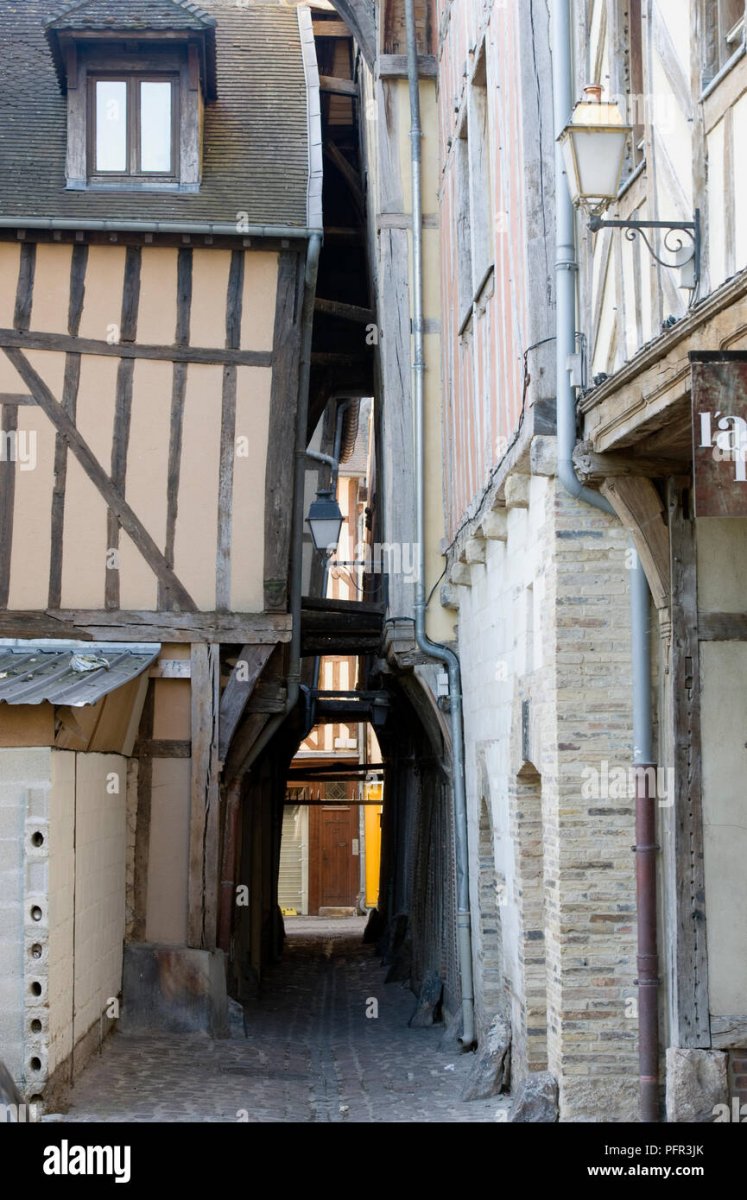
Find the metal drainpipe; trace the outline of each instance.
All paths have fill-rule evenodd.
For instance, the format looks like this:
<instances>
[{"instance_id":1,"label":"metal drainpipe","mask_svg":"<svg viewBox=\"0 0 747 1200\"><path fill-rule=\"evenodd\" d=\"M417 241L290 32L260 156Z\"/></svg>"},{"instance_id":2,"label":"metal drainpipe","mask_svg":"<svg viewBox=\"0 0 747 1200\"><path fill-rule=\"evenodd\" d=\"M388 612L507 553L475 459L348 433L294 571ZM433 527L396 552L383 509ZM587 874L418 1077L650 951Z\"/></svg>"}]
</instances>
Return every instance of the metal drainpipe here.
<instances>
[{"instance_id":1,"label":"metal drainpipe","mask_svg":"<svg viewBox=\"0 0 747 1200\"><path fill-rule=\"evenodd\" d=\"M454 798L457 889L457 933L462 992L463 1033L460 1040L465 1049L474 1046L475 1038L467 815L465 779L461 676L459 660L456 654L446 646L431 641L426 634L425 533L424 353L423 322L422 199L421 174L422 159L419 85L414 0L405 0L408 76L411 123L412 220L413 364L413 384L415 419L416 494L416 533L419 568L416 582L415 611L415 637L419 650L446 666L449 678L452 763L452 782Z\"/></svg>"},{"instance_id":2,"label":"metal drainpipe","mask_svg":"<svg viewBox=\"0 0 747 1200\"><path fill-rule=\"evenodd\" d=\"M253 747L244 767L245 772L251 768L274 735L297 705L300 688L301 631L301 606L303 579L303 528L304 518L306 446L311 366L311 353L315 296L322 237L316 233L309 239L305 272L305 284L302 317L301 352L296 433L290 579L290 608L292 624L287 682L287 697L284 712L271 718Z\"/></svg>"},{"instance_id":3,"label":"metal drainpipe","mask_svg":"<svg viewBox=\"0 0 747 1200\"><path fill-rule=\"evenodd\" d=\"M659 1068L657 906L656 786L656 770L652 745L651 670L649 631L650 612L649 589L645 574L636 555L635 566L631 573L631 615L633 651L633 713L634 769L636 800L636 847L637 943L639 1042L639 1088L641 1121L649 1123L659 1121L658 1073Z\"/></svg>"},{"instance_id":4,"label":"metal drainpipe","mask_svg":"<svg viewBox=\"0 0 747 1200\"><path fill-rule=\"evenodd\" d=\"M633 689L634 772L636 783L636 894L638 941L639 1083L641 1121L658 1121L658 976L656 888L655 801L649 783L656 770L652 761L651 670L649 639L649 587L637 556L630 582ZM567 359L575 352L576 324L576 275L575 216L566 181L562 151L556 139L555 152L556 199L557 431L559 481L570 495L612 515L614 511L605 498L585 486L577 479L572 459L576 438L576 407ZM571 0L552 0L552 49L555 134L557 138L569 120L573 105L571 41Z\"/></svg>"}]
</instances>

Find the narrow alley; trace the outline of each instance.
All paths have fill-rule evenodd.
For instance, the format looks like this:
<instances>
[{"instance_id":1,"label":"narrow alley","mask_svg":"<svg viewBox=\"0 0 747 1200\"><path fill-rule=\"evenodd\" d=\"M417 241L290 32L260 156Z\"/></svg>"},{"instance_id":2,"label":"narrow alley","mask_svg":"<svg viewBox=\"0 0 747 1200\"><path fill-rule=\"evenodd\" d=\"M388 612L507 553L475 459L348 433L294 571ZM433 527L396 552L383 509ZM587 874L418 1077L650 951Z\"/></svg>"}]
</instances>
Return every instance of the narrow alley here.
<instances>
[{"instance_id":1,"label":"narrow alley","mask_svg":"<svg viewBox=\"0 0 747 1200\"><path fill-rule=\"evenodd\" d=\"M240 1018L233 1020L231 1040L214 1040L201 1035L112 1036L73 1089L67 1122L281 1121L318 1122L485 1122L508 1119L508 1097L465 1103L460 1099L473 1058L446 1040L444 1024L414 1030L407 1025L415 1004L411 991L401 983L385 984L386 968L381 966L372 946L361 942L366 919L297 918L289 920L284 961L269 969L259 997L247 1004L244 1029Z\"/></svg>"}]
</instances>

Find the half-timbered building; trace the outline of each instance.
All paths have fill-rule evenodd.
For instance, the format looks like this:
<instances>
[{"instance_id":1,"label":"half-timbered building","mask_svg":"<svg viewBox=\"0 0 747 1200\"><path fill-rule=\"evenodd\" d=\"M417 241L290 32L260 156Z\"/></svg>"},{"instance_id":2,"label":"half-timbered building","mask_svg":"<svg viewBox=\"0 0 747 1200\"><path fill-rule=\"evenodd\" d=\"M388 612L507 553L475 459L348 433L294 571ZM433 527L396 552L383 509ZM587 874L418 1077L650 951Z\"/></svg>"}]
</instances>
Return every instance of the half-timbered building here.
<instances>
[{"instance_id":1,"label":"half-timbered building","mask_svg":"<svg viewBox=\"0 0 747 1200\"><path fill-rule=\"evenodd\" d=\"M115 1019L218 1032L225 1026L225 951L240 916L237 797L262 731L287 711L294 672L291 561L301 557L298 452L306 447L311 315L322 222L318 70L310 10L304 7L191 0L34 0L0 6L4 76L0 93L0 407L3 442L0 475L0 786L2 794L2 1045L9 1066L29 1094L49 1096L73 1078ZM270 833L247 830L243 854L265 854ZM252 906L246 946L261 941L262 905Z\"/></svg>"}]
</instances>

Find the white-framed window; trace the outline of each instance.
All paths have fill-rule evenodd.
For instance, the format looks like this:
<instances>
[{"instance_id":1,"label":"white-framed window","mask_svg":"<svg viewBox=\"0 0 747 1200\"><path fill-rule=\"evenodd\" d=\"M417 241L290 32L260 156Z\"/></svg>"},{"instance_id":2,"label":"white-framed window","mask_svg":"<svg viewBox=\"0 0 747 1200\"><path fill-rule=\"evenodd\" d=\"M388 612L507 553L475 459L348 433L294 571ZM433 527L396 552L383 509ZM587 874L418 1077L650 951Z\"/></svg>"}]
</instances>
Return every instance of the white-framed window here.
<instances>
[{"instance_id":1,"label":"white-framed window","mask_svg":"<svg viewBox=\"0 0 747 1200\"><path fill-rule=\"evenodd\" d=\"M178 75L168 75L131 73L116 75L90 75L88 81L88 166L87 175L89 180L161 180L175 182L179 174L179 114Z\"/></svg>"},{"instance_id":2,"label":"white-framed window","mask_svg":"<svg viewBox=\"0 0 747 1200\"><path fill-rule=\"evenodd\" d=\"M705 0L704 15L705 48L706 60L703 82L705 86L713 80L735 54L743 47L745 39L745 0Z\"/></svg>"}]
</instances>

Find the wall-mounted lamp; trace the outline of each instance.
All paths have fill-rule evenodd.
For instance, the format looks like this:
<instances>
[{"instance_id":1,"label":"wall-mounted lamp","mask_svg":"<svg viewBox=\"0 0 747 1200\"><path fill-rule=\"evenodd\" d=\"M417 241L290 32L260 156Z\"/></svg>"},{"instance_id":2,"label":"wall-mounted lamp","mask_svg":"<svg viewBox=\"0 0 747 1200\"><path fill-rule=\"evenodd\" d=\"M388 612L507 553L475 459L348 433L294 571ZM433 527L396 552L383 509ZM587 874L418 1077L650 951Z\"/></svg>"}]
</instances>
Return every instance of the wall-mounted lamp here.
<instances>
[{"instance_id":1,"label":"wall-mounted lamp","mask_svg":"<svg viewBox=\"0 0 747 1200\"><path fill-rule=\"evenodd\" d=\"M316 498L311 504L307 520L315 549L326 556L334 553L339 541L343 519L343 515L331 489L322 489L317 492Z\"/></svg>"},{"instance_id":2,"label":"wall-mounted lamp","mask_svg":"<svg viewBox=\"0 0 747 1200\"><path fill-rule=\"evenodd\" d=\"M602 215L617 198L621 184L627 146L633 128L625 124L617 104L601 101L602 87L595 85L584 89L585 98L575 106L569 123L558 138L563 152L569 189L574 204L587 210L590 216L589 228L593 233L605 228L624 228L628 240L633 241L640 235L656 262L668 269L679 269L681 273L680 287L694 291L700 280L701 256L701 234L700 211L696 209L693 221L603 220ZM658 249L648 231L665 231Z\"/></svg>"}]
</instances>

